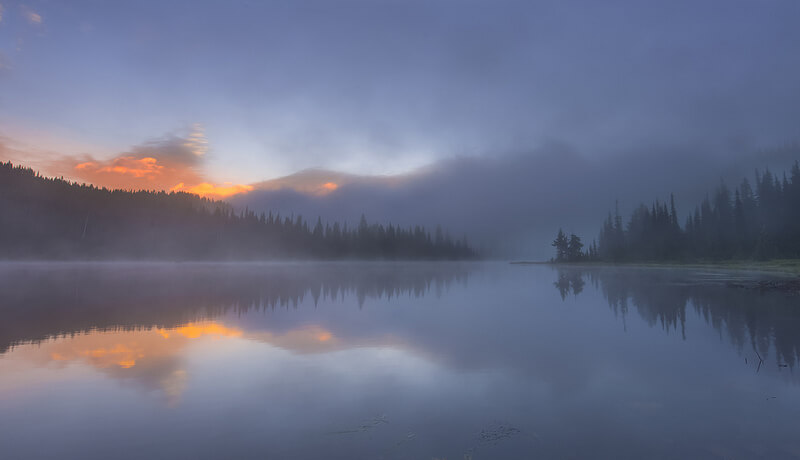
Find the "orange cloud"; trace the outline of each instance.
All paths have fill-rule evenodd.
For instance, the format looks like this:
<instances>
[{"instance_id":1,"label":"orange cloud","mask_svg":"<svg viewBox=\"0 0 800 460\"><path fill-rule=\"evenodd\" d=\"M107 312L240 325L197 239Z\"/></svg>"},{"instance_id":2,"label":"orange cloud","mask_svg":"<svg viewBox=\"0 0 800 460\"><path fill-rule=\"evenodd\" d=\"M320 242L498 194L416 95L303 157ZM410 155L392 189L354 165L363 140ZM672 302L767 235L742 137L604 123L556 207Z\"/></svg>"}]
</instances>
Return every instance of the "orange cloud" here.
<instances>
[{"instance_id":1,"label":"orange cloud","mask_svg":"<svg viewBox=\"0 0 800 460\"><path fill-rule=\"evenodd\" d=\"M202 177L191 166L154 152L147 155L139 155L128 153L117 156L109 160L100 160L87 156L80 158L64 157L55 161L53 167L47 169L58 175L62 175L99 186L116 189L137 190L141 189L154 190L169 190L178 182L191 183L198 183L203 181Z\"/></svg>"},{"instance_id":2,"label":"orange cloud","mask_svg":"<svg viewBox=\"0 0 800 460\"><path fill-rule=\"evenodd\" d=\"M261 190L272 190L291 189L298 192L313 195L321 196L329 194L340 188L340 186L349 184L356 178L352 175L316 169L307 170L285 177L270 180L255 184L255 188Z\"/></svg>"},{"instance_id":3,"label":"orange cloud","mask_svg":"<svg viewBox=\"0 0 800 460\"><path fill-rule=\"evenodd\" d=\"M386 187L397 187L416 177L419 173L389 176L359 176L335 171L319 169L308 169L290 175L253 184L255 190L275 191L282 190L291 190L308 195L323 196L331 194L344 187L375 185Z\"/></svg>"},{"instance_id":4,"label":"orange cloud","mask_svg":"<svg viewBox=\"0 0 800 460\"><path fill-rule=\"evenodd\" d=\"M110 163L105 165L92 161L85 162L77 164L74 168L82 173L108 173L126 175L130 175L136 178L144 178L150 180L155 179L157 175L162 173L164 166L158 164L158 160L151 157L146 157L137 159L129 156L124 156L113 159Z\"/></svg>"},{"instance_id":5,"label":"orange cloud","mask_svg":"<svg viewBox=\"0 0 800 460\"><path fill-rule=\"evenodd\" d=\"M237 194L246 193L254 189L251 185L232 184L216 185L209 183L202 183L191 186L188 186L182 182L170 189L171 191L176 192L182 191L199 195L204 197L215 198L226 198Z\"/></svg>"},{"instance_id":6,"label":"orange cloud","mask_svg":"<svg viewBox=\"0 0 800 460\"><path fill-rule=\"evenodd\" d=\"M89 155L79 157L69 156L61 156L49 162L44 168L48 174L67 177L99 186L115 189L138 190L162 190L187 192L210 198L221 199L253 190L253 186L229 183L219 184L211 183L199 172L205 155L209 149L203 126L196 123L185 137L169 136L144 143L105 161ZM3 154L3 144L0 138L0 154Z\"/></svg>"}]
</instances>

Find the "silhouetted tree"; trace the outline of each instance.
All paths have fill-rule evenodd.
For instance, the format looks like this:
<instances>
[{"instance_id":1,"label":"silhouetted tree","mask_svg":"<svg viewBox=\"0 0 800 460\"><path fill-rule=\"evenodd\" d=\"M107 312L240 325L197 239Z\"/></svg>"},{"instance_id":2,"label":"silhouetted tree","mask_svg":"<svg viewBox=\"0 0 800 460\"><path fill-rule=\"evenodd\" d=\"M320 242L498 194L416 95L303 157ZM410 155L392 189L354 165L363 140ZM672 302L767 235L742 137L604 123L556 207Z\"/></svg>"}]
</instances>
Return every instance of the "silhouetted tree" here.
<instances>
[{"instance_id":1,"label":"silhouetted tree","mask_svg":"<svg viewBox=\"0 0 800 460\"><path fill-rule=\"evenodd\" d=\"M568 261L573 262L579 261L583 258L583 254L582 249L584 245L581 241L580 237L574 234L571 234L568 241L567 258Z\"/></svg>"},{"instance_id":2,"label":"silhouetted tree","mask_svg":"<svg viewBox=\"0 0 800 460\"><path fill-rule=\"evenodd\" d=\"M559 262L567 261L569 252L569 242L567 238L562 229L559 229L556 239L550 244L556 248L556 256L555 260Z\"/></svg>"},{"instance_id":3,"label":"silhouetted tree","mask_svg":"<svg viewBox=\"0 0 800 460\"><path fill-rule=\"evenodd\" d=\"M642 204L633 211L624 231L617 204L613 218L610 213L601 227L596 250L590 247L587 259L613 262L626 261L661 261L793 258L800 257L800 164L795 162L788 176L784 173L781 180L768 170L755 173L756 192L746 178L731 192L723 181L715 189L712 199L707 196L687 219L682 229L678 222L678 212L672 194L669 205L656 201L649 206Z\"/></svg>"}]
</instances>

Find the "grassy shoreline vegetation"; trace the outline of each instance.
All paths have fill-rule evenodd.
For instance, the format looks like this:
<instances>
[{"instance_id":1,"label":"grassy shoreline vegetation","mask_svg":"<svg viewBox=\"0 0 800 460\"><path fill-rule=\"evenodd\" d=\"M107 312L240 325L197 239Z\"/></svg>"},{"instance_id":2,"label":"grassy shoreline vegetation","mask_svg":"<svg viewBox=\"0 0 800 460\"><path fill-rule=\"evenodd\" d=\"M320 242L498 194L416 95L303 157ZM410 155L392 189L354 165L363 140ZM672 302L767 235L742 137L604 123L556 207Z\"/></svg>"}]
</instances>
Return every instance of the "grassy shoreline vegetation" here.
<instances>
[{"instance_id":1,"label":"grassy shoreline vegetation","mask_svg":"<svg viewBox=\"0 0 800 460\"><path fill-rule=\"evenodd\" d=\"M579 267L624 267L657 268L699 268L759 272L790 275L800 277L800 259L780 259L767 261L756 261L746 260L732 261L680 262L613 262L593 261L571 262L541 261L510 261L511 265L545 265Z\"/></svg>"}]
</instances>

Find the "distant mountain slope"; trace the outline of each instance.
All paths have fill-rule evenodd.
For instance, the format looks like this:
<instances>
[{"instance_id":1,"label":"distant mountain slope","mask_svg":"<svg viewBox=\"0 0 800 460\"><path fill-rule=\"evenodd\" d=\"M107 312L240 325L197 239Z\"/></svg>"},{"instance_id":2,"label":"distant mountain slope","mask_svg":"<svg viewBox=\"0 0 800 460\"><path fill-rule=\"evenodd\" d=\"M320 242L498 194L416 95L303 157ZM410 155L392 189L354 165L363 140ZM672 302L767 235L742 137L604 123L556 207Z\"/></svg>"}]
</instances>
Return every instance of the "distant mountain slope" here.
<instances>
[{"instance_id":1,"label":"distant mountain slope","mask_svg":"<svg viewBox=\"0 0 800 460\"><path fill-rule=\"evenodd\" d=\"M742 176L751 176L756 168L786 169L800 156L800 146L794 145L759 152L746 148L725 151L711 150L701 145L656 147L650 146L603 157L575 150L566 145L554 144L535 150L495 156L458 157L438 162L424 169L397 176L355 176L322 170L311 170L254 185L254 191L229 198L231 204L259 211L301 214L356 223L362 213L371 219L403 226L418 224L433 227L437 225L468 234L473 245L501 257L548 259L551 255L551 241L559 226L576 234L592 235L618 200L622 215L630 213L644 197L669 200L671 192L678 203L700 202L723 179L730 185L738 184ZM328 182L336 182L337 188L323 193L305 192ZM682 223L687 214L678 216Z\"/></svg>"}]
</instances>

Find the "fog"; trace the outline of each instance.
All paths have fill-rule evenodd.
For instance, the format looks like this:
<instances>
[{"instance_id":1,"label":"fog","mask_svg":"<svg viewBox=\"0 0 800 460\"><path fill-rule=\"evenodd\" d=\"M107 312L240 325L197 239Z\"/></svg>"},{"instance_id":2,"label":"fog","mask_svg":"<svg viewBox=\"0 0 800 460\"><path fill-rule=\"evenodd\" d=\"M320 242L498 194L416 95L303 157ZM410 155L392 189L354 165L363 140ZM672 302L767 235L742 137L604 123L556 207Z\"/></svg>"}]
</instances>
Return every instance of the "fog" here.
<instances>
[{"instance_id":1,"label":"fog","mask_svg":"<svg viewBox=\"0 0 800 460\"><path fill-rule=\"evenodd\" d=\"M746 176L751 182L755 169L771 168L775 172L787 168L800 154L800 148L790 146L761 153L739 154L675 148L664 151L650 148L606 158L591 157L565 145L551 145L532 152L507 154L499 157L464 157L443 161L415 173L394 177L366 176L346 177L325 171L309 171L276 181L277 185L300 183L306 178L344 180L344 184L332 193L321 195L309 194L285 187L274 190L259 190L234 198L232 203L252 210L279 213L284 216L300 214L313 222L318 215L324 220L357 223L362 212L371 220L408 226L420 223L432 228L439 224L459 237L465 234L477 246L490 255L503 258L525 258L546 259L552 255L550 244L559 227L581 235L588 243L597 236L602 221L618 202L621 214L625 215L641 202L666 201L674 194L681 220L708 194L723 181L734 187ZM268 182L261 188L274 186Z\"/></svg>"},{"instance_id":2,"label":"fog","mask_svg":"<svg viewBox=\"0 0 800 460\"><path fill-rule=\"evenodd\" d=\"M800 42L800 3L793 1L636 1L588 2L371 1L349 0L341 2L173 2L26 4L5 1L0 23L0 156L56 175L109 187L194 191L221 199L253 187L267 189L232 198L235 203L255 209L354 222L362 213L377 221L444 226L497 253L544 258L550 237L560 225L591 239L601 219L618 198L623 212L640 202L675 194L683 214L723 177L736 182L756 168L784 169L798 155L783 147L798 142L797 123L800 118L800 67L795 44ZM325 180L292 193L309 174ZM316 193L328 180L341 186L331 194ZM759 153L778 150L777 158Z\"/></svg>"}]
</instances>

